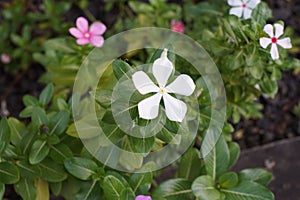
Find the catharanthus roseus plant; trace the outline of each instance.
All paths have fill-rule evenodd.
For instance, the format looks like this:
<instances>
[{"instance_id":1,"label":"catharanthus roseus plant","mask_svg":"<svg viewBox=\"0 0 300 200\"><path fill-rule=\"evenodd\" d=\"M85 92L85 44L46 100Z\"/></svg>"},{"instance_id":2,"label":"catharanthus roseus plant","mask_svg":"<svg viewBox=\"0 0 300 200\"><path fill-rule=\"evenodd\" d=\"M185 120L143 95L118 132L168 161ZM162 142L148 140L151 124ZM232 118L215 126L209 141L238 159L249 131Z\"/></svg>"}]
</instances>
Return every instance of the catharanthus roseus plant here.
<instances>
[{"instance_id":1,"label":"catharanthus roseus plant","mask_svg":"<svg viewBox=\"0 0 300 200\"><path fill-rule=\"evenodd\" d=\"M1 60L5 67L21 63L29 67L34 60L45 66L46 74L39 79L48 85L36 96L27 95L23 97L24 108L17 117L2 117L0 121L0 200L4 195L7 185L14 185L14 190L25 200L48 199L52 196L59 196L67 200L90 200L94 199L109 200L173 200L177 199L190 200L275 200L273 193L267 188L273 174L263 169L245 169L238 172L232 170L240 155L240 147L232 138L234 126L242 118L251 118L262 117L260 111L262 107L257 100L262 93L274 98L278 90L277 82L281 77L281 71L300 68L300 60L287 56L293 40L291 31L284 31L283 21L276 22L274 26L266 23L273 16L269 7L264 1L254 0L239 0L183 1L180 5L163 0L139 1L105 1L105 11L96 16L108 16L118 10L118 14L107 23L109 30L102 22L96 22L83 1L76 3L76 8L81 8L93 23L89 26L88 20L84 17L77 18L75 28L73 23L64 18L70 14L61 15L71 7L70 1L59 1L47 0L43 6L28 8L38 11L34 13L24 10L24 18L15 18L26 6L18 1L6 7L3 13L5 21L0 23L0 30L4 30L0 38L3 43L0 48ZM101 52L105 48L103 34L109 37L122 31L145 26L164 28L174 34L184 36L173 32L185 33L203 47L202 52L188 52L188 54L202 55L203 70L201 74L182 56L174 54L171 38L158 45L156 36L153 41L146 41L148 45L156 45L155 49L146 48L128 52L106 63L108 67L103 71L91 67L81 68L82 63L95 62L97 66L101 64L98 53L93 55L93 60L88 58L92 50ZM214 129L208 130L214 109L226 112L226 121L217 140L205 157L202 157L205 137L210 134L214 135ZM219 107L213 107L220 100L212 98L221 90L209 91L208 83L215 85L214 78L207 80L207 76L211 73L212 59L216 65L224 82L225 89L223 94L228 100ZM159 162L149 162L144 158L169 146L174 147L192 135L192 131L196 133L191 143L178 160L174 159L172 149L166 154L159 154ZM76 74L81 69L90 76L84 76L82 88L99 74L103 75L96 87L90 87L82 94L72 93ZM133 123L124 125L132 130L137 127L141 129L139 137L126 133L117 122L112 104L129 113L127 118ZM168 159L173 159L172 169L177 170L161 183L161 171L155 172L156 166ZM98 153L113 161L110 167L107 162L100 162L82 142L88 142L97 149L102 149ZM123 38L127 45L119 45L122 53L131 47L138 47L141 43L136 36ZM115 93L115 85L120 84L122 80L130 85ZM96 111L96 121L83 121L92 117L91 111ZM128 97L129 101L125 106L116 103ZM189 124L197 124L195 130L190 129ZM88 97L94 102L92 106L87 103ZM109 151L111 146L117 146L116 151ZM182 46L180 50L186 50L188 46ZM108 56L117 52L109 51ZM80 131L85 132L80 139ZM146 63L147 67L138 67ZM78 123L82 129L77 128Z\"/></svg>"}]
</instances>

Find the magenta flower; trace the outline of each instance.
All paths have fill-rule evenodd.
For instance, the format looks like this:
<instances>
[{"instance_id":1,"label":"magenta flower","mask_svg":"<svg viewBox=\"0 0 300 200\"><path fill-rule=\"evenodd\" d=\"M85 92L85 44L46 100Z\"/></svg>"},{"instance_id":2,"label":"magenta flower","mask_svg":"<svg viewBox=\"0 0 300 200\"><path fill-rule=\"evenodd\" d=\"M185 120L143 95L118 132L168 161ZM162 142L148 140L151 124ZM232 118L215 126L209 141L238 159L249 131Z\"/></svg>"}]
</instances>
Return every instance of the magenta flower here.
<instances>
[{"instance_id":1,"label":"magenta flower","mask_svg":"<svg viewBox=\"0 0 300 200\"><path fill-rule=\"evenodd\" d=\"M184 23L182 21L178 21L172 20L171 23L171 30L175 32L184 33Z\"/></svg>"},{"instance_id":2,"label":"magenta flower","mask_svg":"<svg viewBox=\"0 0 300 200\"><path fill-rule=\"evenodd\" d=\"M73 27L69 29L70 34L76 38L77 38L77 41L76 41L78 45L82 45L89 44L89 43L96 47L100 47L102 46L104 42L104 37L103 39L102 34L106 31L106 27L103 23L99 22L94 22L89 29L89 24L87 20L83 17L78 17L76 21L76 27L77 28Z\"/></svg>"},{"instance_id":3,"label":"magenta flower","mask_svg":"<svg viewBox=\"0 0 300 200\"><path fill-rule=\"evenodd\" d=\"M153 199L149 196L139 195L134 199L137 200L151 200Z\"/></svg>"}]
</instances>

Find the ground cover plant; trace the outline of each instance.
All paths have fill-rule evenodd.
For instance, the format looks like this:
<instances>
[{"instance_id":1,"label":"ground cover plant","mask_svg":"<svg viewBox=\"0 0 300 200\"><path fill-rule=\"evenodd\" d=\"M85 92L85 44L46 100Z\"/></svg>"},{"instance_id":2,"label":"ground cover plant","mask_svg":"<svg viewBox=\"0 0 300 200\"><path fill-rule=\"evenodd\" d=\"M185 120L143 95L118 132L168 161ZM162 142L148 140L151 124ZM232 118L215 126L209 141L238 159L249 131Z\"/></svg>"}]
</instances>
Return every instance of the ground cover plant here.
<instances>
[{"instance_id":1,"label":"ground cover plant","mask_svg":"<svg viewBox=\"0 0 300 200\"><path fill-rule=\"evenodd\" d=\"M60 1L46 0L35 3L28 1L1 2L0 39L3 43L0 48L2 67L7 73L16 74L40 64L46 69L40 80L45 86L38 96L25 94L22 99L24 107L17 117L6 116L2 111L0 126L0 195L2 199L10 184L22 199L49 199L56 196L66 199L149 200L201 199L214 200L249 200L276 199L267 186L272 179L272 174L264 169L247 169L237 172L231 171L240 154L240 147L232 138L235 125L242 119L263 117L261 112L262 106L257 100L262 94L272 99L278 93L278 83L283 71L300 70L300 61L290 55L297 52L298 40L294 37L292 28L286 27L284 21L270 22L272 12L266 2L258 0L222 0L169 2L165 0L135 1L104 1L101 10L109 15L118 15L109 25L97 18L90 12L89 1ZM146 30L149 35L144 41L138 40L139 36L124 33L125 43L114 39L120 32L133 30L137 31ZM187 53L176 53L191 48L175 42L184 42L185 34L200 45L201 50ZM171 179L159 181L165 161L177 170ZM97 68L105 58L117 55L116 47L125 53L118 56L104 68ZM158 48L131 49L142 44L154 45L159 40ZM201 68L194 67L189 58L200 62ZM151 155L161 151L165 152L151 160ZM165 29L134 29L142 27L156 27ZM158 32L160 37L147 41ZM81 14L68 18L76 10ZM186 149L179 148L188 141ZM299 106L293 110L297 115ZM17 17L20 13L24 14L22 18ZM176 150L182 154L174 155Z\"/></svg>"}]
</instances>

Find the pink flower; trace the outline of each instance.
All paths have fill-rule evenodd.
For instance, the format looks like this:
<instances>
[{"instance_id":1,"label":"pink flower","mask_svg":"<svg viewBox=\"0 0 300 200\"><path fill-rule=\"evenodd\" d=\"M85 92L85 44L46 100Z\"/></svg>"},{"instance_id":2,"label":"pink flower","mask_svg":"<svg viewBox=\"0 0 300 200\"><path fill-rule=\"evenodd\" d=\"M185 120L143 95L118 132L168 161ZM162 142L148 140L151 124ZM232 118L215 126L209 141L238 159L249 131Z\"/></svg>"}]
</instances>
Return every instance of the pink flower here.
<instances>
[{"instance_id":1,"label":"pink flower","mask_svg":"<svg viewBox=\"0 0 300 200\"><path fill-rule=\"evenodd\" d=\"M69 29L70 34L77 38L77 41L76 41L78 45L83 45L91 43L92 45L96 47L100 47L102 46L104 42L104 38L101 35L106 31L106 27L103 23L99 22L95 22L89 27L88 20L83 17L78 17L76 21L76 27L77 28L73 27Z\"/></svg>"},{"instance_id":2,"label":"pink flower","mask_svg":"<svg viewBox=\"0 0 300 200\"><path fill-rule=\"evenodd\" d=\"M137 200L151 200L153 199L149 196L139 195L134 199Z\"/></svg>"},{"instance_id":3,"label":"pink flower","mask_svg":"<svg viewBox=\"0 0 300 200\"><path fill-rule=\"evenodd\" d=\"M182 21L178 21L172 20L171 23L171 30L175 32L184 33L184 23Z\"/></svg>"},{"instance_id":4,"label":"pink flower","mask_svg":"<svg viewBox=\"0 0 300 200\"><path fill-rule=\"evenodd\" d=\"M7 64L11 62L11 57L7 54L3 53L2 55L1 53L1 62L5 64Z\"/></svg>"}]
</instances>

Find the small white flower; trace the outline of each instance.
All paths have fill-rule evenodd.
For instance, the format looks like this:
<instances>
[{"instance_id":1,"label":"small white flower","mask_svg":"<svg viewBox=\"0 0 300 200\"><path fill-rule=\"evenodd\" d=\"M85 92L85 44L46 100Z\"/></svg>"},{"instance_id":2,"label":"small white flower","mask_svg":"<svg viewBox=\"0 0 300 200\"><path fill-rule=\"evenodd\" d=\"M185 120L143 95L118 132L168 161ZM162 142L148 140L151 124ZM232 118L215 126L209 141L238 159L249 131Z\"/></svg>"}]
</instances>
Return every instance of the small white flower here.
<instances>
[{"instance_id":1,"label":"small white flower","mask_svg":"<svg viewBox=\"0 0 300 200\"><path fill-rule=\"evenodd\" d=\"M244 19L248 19L251 17L252 11L260 2L260 0L228 0L228 4L234 8L232 8L230 9L230 13L231 15L235 15L240 18L243 16Z\"/></svg>"},{"instance_id":2,"label":"small white flower","mask_svg":"<svg viewBox=\"0 0 300 200\"><path fill-rule=\"evenodd\" d=\"M274 24L275 30L275 35L274 33L274 29L272 25L270 24L265 25L265 26L263 30L271 37L269 38L264 37L260 38L260 44L263 48L267 48L271 43L271 51L270 49L271 56L273 60L278 59L279 59L279 54L277 45L279 45L284 48L287 49L292 48L292 46L291 41L289 37L281 39L278 38L284 34L284 26L280 24Z\"/></svg>"},{"instance_id":3,"label":"small white flower","mask_svg":"<svg viewBox=\"0 0 300 200\"><path fill-rule=\"evenodd\" d=\"M155 78L158 83L158 86L151 80L145 72L141 71L135 72L132 76L133 82L137 90L142 94L155 93L155 94L145 99L138 103L139 116L144 119L153 119L157 117L159 112L159 107L161 99L163 98L165 108L166 116L172 121L182 122L186 114L187 108L186 104L182 101L175 98L168 93L172 93L177 94L185 96L189 96L193 93L195 89L195 85L192 79L188 75L182 74L177 77L173 82L166 86L168 80L174 69L172 62L167 58L167 49L164 49L163 53L162 53L160 58L156 59L153 64L152 71Z\"/></svg>"}]
</instances>

